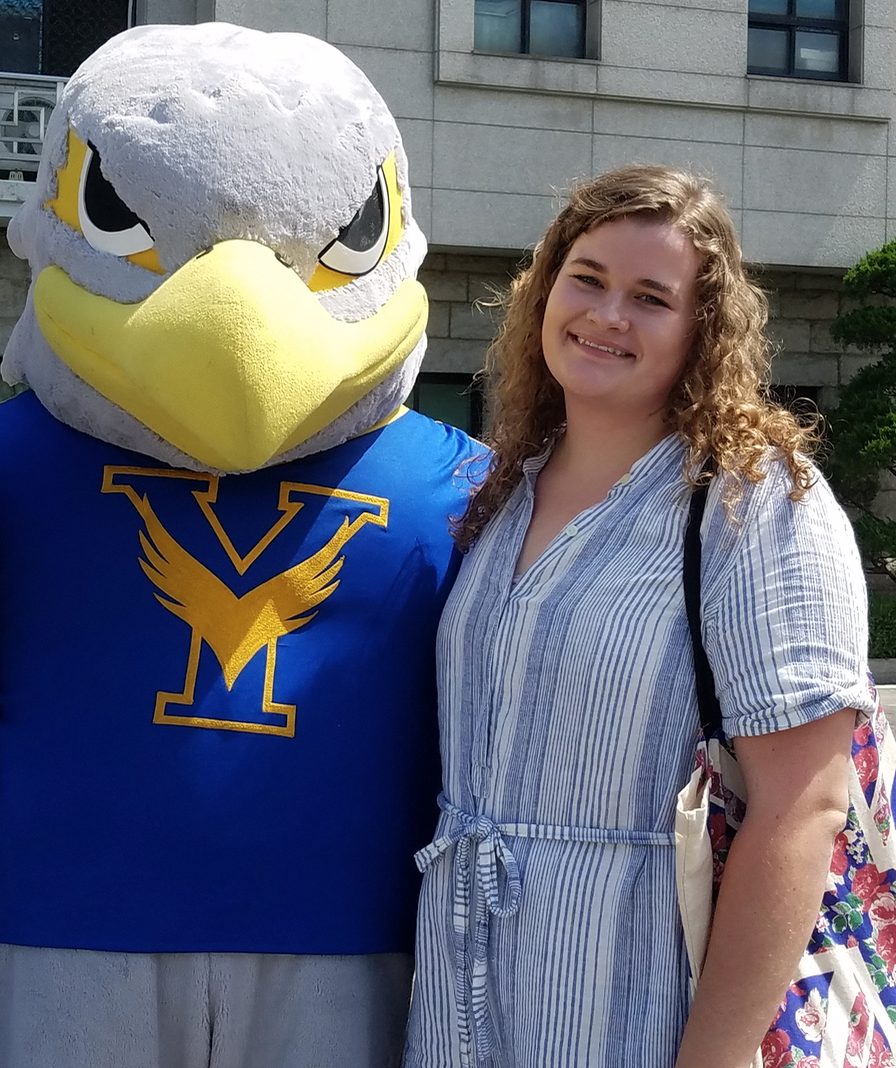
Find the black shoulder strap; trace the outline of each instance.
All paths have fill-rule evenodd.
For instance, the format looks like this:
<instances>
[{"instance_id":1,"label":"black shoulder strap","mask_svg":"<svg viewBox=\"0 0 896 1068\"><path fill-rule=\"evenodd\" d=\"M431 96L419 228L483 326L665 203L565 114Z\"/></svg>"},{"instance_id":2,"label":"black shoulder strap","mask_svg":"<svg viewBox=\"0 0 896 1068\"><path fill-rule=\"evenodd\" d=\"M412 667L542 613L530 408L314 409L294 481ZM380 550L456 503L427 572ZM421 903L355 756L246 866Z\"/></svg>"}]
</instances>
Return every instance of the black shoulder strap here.
<instances>
[{"instance_id":1,"label":"black shoulder strap","mask_svg":"<svg viewBox=\"0 0 896 1068\"><path fill-rule=\"evenodd\" d=\"M698 704L704 735L708 737L722 728L722 715L716 692L714 678L703 644L701 632L701 550L700 527L706 504L708 484L704 482L694 490L691 497L688 521L685 534L683 579L686 609L692 643Z\"/></svg>"}]
</instances>

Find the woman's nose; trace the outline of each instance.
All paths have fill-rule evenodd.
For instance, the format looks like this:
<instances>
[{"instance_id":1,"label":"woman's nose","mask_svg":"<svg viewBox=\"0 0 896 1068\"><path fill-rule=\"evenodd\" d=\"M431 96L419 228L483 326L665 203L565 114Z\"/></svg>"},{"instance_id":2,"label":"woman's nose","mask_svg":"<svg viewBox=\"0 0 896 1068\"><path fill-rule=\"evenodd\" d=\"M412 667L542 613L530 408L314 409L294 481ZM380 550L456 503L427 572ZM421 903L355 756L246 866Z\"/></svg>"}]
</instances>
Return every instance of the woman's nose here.
<instances>
[{"instance_id":1,"label":"woman's nose","mask_svg":"<svg viewBox=\"0 0 896 1068\"><path fill-rule=\"evenodd\" d=\"M592 303L588 311L588 316L591 321L597 324L618 330L628 330L629 322L622 295L606 291L602 291Z\"/></svg>"}]
</instances>

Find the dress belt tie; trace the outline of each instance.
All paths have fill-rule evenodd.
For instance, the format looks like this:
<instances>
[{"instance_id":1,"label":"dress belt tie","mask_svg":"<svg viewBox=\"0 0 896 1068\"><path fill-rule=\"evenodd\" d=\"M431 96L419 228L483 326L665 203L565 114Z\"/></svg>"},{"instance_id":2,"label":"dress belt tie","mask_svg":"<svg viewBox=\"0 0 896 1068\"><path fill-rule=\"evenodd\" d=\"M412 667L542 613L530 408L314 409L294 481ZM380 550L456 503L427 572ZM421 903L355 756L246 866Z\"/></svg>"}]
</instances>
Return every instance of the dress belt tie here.
<instances>
[{"instance_id":1,"label":"dress belt tie","mask_svg":"<svg viewBox=\"0 0 896 1068\"><path fill-rule=\"evenodd\" d=\"M442 792L438 798L439 808L455 822L451 830L415 854L416 865L422 873L441 858L451 846L455 846L453 920L456 965L455 994L459 1023L461 1068L469 1068L495 1051L494 1030L488 1005L487 975L490 917L507 918L516 913L519 907L522 889L517 862L503 836L549 840L674 846L674 833L598 828L568 827L519 823L497 823L483 815L472 815L453 805ZM474 882L477 890L472 943L472 961L467 986L467 950ZM505 873L504 893L499 892L499 862Z\"/></svg>"}]
</instances>

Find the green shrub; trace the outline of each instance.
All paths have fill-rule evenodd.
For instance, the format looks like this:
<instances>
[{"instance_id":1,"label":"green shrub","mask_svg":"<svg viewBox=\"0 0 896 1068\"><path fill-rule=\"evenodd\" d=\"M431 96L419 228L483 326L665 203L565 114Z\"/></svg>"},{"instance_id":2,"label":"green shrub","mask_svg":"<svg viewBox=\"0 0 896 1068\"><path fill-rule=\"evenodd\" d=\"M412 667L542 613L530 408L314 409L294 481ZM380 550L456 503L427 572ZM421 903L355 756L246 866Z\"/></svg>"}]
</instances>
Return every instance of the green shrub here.
<instances>
[{"instance_id":1,"label":"green shrub","mask_svg":"<svg viewBox=\"0 0 896 1068\"><path fill-rule=\"evenodd\" d=\"M873 659L880 658L896 658L896 597L885 594L871 593L869 597L869 657Z\"/></svg>"},{"instance_id":2,"label":"green shrub","mask_svg":"<svg viewBox=\"0 0 896 1068\"><path fill-rule=\"evenodd\" d=\"M825 468L837 495L853 517L857 539L864 558L874 570L896 580L896 523L880 507L878 495L885 475L896 476L896 240L864 256L844 277L844 289L857 306L839 316L830 328L834 340L869 351L875 359L860 369L841 389L837 408L827 413L828 445Z\"/></svg>"}]
</instances>

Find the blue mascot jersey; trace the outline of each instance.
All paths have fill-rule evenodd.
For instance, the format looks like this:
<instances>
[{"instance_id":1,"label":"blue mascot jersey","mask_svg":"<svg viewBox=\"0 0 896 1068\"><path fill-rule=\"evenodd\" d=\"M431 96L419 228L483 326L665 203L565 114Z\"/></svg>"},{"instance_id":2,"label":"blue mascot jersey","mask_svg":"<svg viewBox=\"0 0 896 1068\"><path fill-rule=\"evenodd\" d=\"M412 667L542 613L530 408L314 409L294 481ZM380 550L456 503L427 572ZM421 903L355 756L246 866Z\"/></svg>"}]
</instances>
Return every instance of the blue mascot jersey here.
<instances>
[{"instance_id":1,"label":"blue mascot jersey","mask_svg":"<svg viewBox=\"0 0 896 1068\"><path fill-rule=\"evenodd\" d=\"M418 878L412 854L432 837L439 784L434 658L436 624L457 565L447 518L463 512L473 472L467 461L483 449L460 432L413 413L323 454L249 474L220 477L177 470L73 431L50 416L30 393L0 407L0 941L27 945L145 952L210 951L341 954L412 950Z\"/></svg>"}]
</instances>

